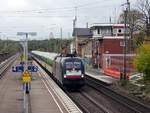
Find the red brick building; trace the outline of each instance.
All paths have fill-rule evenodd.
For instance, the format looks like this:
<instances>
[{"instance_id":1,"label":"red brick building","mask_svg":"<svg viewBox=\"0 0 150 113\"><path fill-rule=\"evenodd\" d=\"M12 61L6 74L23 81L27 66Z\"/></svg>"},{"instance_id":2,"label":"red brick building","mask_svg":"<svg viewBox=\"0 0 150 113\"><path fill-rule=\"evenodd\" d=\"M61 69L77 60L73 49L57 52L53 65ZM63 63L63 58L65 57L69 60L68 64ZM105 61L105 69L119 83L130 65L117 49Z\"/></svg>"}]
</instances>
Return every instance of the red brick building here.
<instances>
[{"instance_id":1,"label":"red brick building","mask_svg":"<svg viewBox=\"0 0 150 113\"><path fill-rule=\"evenodd\" d=\"M93 66L96 68L100 68L104 70L106 68L113 68L113 69L118 71L122 71L124 67L123 66L124 48L124 38L125 40L124 33L124 24L94 24L91 26L91 30L93 34L93 38L92 55ZM128 54L128 51L127 54L127 70L129 71L133 70L131 68L130 62L134 55ZM127 33L127 37L126 38L128 43L129 37L129 33Z\"/></svg>"},{"instance_id":2,"label":"red brick building","mask_svg":"<svg viewBox=\"0 0 150 113\"><path fill-rule=\"evenodd\" d=\"M90 59L92 59L92 63L93 67L104 70L107 69L111 69L116 70L119 72L123 71L124 69L124 45L125 47L124 41L125 37L124 35L125 27L124 29L124 24L103 24L95 23L97 24L93 24L90 28L75 28L73 32L73 36L74 36L76 40L74 42L75 47L78 54L80 56L85 58L86 57ZM127 72L133 72L134 69L132 64L130 63L132 62L135 55L133 54L128 54L129 52L128 50L126 56L127 61L127 63L126 61L127 66L126 68ZM128 46L128 42L130 38L129 36L128 29L127 30L126 36L127 44L127 48Z\"/></svg>"}]
</instances>

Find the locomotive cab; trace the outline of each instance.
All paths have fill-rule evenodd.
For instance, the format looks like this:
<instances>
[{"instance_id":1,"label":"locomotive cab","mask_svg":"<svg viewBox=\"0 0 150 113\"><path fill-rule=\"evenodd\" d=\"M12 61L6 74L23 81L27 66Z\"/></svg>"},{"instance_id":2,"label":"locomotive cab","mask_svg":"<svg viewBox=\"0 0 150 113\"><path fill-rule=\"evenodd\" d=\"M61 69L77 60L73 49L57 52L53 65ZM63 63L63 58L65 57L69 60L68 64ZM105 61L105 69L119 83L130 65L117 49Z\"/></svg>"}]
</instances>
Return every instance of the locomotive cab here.
<instances>
[{"instance_id":1,"label":"locomotive cab","mask_svg":"<svg viewBox=\"0 0 150 113\"><path fill-rule=\"evenodd\" d=\"M60 85L66 86L64 87L79 88L81 87L85 84L84 79L85 70L84 69L84 65L82 59L78 57L70 56L72 57L64 56L66 57L59 56L57 58L56 56L55 62L53 68L53 73L58 82L62 84Z\"/></svg>"},{"instance_id":2,"label":"locomotive cab","mask_svg":"<svg viewBox=\"0 0 150 113\"><path fill-rule=\"evenodd\" d=\"M81 59L76 57L71 57L69 58L64 60L62 68L63 70L63 85L66 86L70 86L68 85L73 86L80 87L84 85L84 65Z\"/></svg>"}]
</instances>

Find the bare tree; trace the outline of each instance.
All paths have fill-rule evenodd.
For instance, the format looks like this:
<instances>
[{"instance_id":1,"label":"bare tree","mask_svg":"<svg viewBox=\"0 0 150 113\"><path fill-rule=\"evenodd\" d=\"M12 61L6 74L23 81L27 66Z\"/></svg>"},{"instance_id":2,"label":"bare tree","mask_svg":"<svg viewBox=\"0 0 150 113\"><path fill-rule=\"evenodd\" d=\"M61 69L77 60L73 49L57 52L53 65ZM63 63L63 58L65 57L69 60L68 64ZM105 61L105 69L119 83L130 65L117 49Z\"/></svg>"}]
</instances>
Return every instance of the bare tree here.
<instances>
[{"instance_id":1,"label":"bare tree","mask_svg":"<svg viewBox=\"0 0 150 113\"><path fill-rule=\"evenodd\" d=\"M134 34L133 36L134 32L141 30L141 26L143 26L142 22L141 24L141 19L143 18L143 14L142 13L135 9L130 9L132 10L128 11L127 18L127 22L129 26L129 30L130 38L128 41L128 51L130 51L130 52L134 50L134 45L133 42L134 44L133 40ZM118 22L123 24L125 21L125 17L123 16L125 16L123 12L122 15L121 13L118 21Z\"/></svg>"},{"instance_id":2,"label":"bare tree","mask_svg":"<svg viewBox=\"0 0 150 113\"><path fill-rule=\"evenodd\" d=\"M141 27L144 31L145 29L145 31L148 37L149 35L150 37L150 1L148 0L137 0L137 7L139 11L143 14L143 18L142 16L141 21L142 22L144 26L138 26Z\"/></svg>"},{"instance_id":3,"label":"bare tree","mask_svg":"<svg viewBox=\"0 0 150 113\"><path fill-rule=\"evenodd\" d=\"M129 25L129 29L131 31L129 31L132 39L133 35L134 32L139 30L139 26L144 25L139 21L142 19L143 15L142 13L135 9L131 9L128 13L128 18L127 22ZM118 23L122 23L123 24L125 20L124 19L124 13L120 14L120 16L118 22Z\"/></svg>"}]
</instances>

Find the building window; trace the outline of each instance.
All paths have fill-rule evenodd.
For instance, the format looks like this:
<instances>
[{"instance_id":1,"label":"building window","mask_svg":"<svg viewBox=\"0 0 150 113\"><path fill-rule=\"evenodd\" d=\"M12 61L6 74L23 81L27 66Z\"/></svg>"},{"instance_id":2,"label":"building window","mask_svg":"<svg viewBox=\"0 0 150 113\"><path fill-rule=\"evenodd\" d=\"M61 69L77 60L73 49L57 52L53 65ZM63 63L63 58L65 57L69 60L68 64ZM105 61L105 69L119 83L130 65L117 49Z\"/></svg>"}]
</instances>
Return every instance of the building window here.
<instances>
[{"instance_id":1,"label":"building window","mask_svg":"<svg viewBox=\"0 0 150 113\"><path fill-rule=\"evenodd\" d=\"M124 41L120 41L120 46L125 46L125 42Z\"/></svg>"},{"instance_id":2,"label":"building window","mask_svg":"<svg viewBox=\"0 0 150 113\"><path fill-rule=\"evenodd\" d=\"M118 33L122 33L122 30L120 29L118 29Z\"/></svg>"},{"instance_id":3,"label":"building window","mask_svg":"<svg viewBox=\"0 0 150 113\"><path fill-rule=\"evenodd\" d=\"M98 27L97 32L99 35L100 33L100 29Z\"/></svg>"}]
</instances>

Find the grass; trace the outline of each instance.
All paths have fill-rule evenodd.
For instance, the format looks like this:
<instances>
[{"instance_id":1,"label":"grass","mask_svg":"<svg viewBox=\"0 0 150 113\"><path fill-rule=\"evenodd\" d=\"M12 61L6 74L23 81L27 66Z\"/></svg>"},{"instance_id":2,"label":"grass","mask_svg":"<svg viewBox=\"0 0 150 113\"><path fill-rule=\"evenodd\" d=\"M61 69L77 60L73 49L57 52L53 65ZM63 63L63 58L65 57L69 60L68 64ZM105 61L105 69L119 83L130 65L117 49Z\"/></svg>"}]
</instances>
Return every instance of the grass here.
<instances>
[{"instance_id":1,"label":"grass","mask_svg":"<svg viewBox=\"0 0 150 113\"><path fill-rule=\"evenodd\" d=\"M120 87L124 88L122 89L124 90L130 94L131 94L137 97L142 99L143 100L150 101L150 82L148 81L145 82L142 78L140 81L139 79L137 83L140 84L144 84L144 86L140 85L142 86L139 86L128 81L120 81L119 83Z\"/></svg>"},{"instance_id":2,"label":"grass","mask_svg":"<svg viewBox=\"0 0 150 113\"><path fill-rule=\"evenodd\" d=\"M139 80L138 79L137 83L146 85L150 85L150 80L146 80L143 78Z\"/></svg>"}]
</instances>

